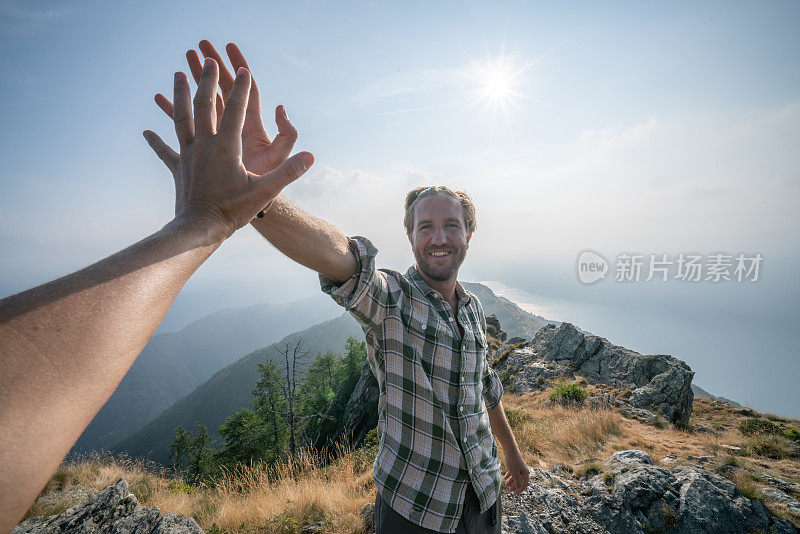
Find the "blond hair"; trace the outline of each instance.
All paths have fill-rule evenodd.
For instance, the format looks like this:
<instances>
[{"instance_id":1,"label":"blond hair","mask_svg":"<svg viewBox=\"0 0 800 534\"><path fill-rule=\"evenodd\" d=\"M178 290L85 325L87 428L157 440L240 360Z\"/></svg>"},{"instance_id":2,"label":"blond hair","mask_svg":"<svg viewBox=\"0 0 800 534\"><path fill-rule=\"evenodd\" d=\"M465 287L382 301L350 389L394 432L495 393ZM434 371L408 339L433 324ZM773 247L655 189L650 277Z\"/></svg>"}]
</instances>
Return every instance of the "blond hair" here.
<instances>
[{"instance_id":1,"label":"blond hair","mask_svg":"<svg viewBox=\"0 0 800 534\"><path fill-rule=\"evenodd\" d=\"M462 207L467 234L472 234L477 227L475 206L468 195L461 191L454 191L445 186L429 186L427 187L419 187L409 192L406 197L405 207L404 225L408 235L412 233L415 206L420 199L434 194L441 196L448 196L458 201Z\"/></svg>"}]
</instances>

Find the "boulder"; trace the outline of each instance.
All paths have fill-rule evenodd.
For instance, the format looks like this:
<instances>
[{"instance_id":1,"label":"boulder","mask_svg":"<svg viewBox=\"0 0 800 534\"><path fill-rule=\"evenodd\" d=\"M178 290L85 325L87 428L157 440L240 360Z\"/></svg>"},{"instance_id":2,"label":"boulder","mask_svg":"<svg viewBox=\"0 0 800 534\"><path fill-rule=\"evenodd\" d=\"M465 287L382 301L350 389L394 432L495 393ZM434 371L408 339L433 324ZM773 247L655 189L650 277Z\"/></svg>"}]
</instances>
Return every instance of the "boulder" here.
<instances>
[{"instance_id":1,"label":"boulder","mask_svg":"<svg viewBox=\"0 0 800 534\"><path fill-rule=\"evenodd\" d=\"M515 389L521 392L543 388L543 384L557 377L581 376L589 382L617 388L626 388L632 391L627 404L634 408L640 408L660 415L671 423L688 424L693 398L691 383L694 373L685 362L668 355L643 355L631 350L612 344L604 338L585 334L569 323L563 323L559 326L547 325L538 331L529 347L516 351L497 364L515 377Z\"/></svg>"},{"instance_id":2,"label":"boulder","mask_svg":"<svg viewBox=\"0 0 800 534\"><path fill-rule=\"evenodd\" d=\"M123 478L113 485L98 493L84 504L71 507L60 514L48 517L33 517L16 526L11 534L59 534L67 532L77 534L93 534L105 532L111 532L118 534L203 534L202 530L194 519L169 513L161 514L158 507L146 508L141 506L134 495L129 493L127 481Z\"/></svg>"}]
</instances>

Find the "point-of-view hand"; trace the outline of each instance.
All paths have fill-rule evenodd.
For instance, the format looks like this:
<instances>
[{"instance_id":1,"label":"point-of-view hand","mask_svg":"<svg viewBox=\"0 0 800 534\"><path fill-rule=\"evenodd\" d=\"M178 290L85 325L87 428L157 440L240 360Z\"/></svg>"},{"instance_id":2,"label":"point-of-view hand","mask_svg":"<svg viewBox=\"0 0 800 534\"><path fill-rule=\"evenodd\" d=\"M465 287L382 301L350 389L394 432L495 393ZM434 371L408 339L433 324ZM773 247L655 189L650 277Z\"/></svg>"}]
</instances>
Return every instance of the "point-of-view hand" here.
<instances>
[{"instance_id":1,"label":"point-of-view hand","mask_svg":"<svg viewBox=\"0 0 800 534\"><path fill-rule=\"evenodd\" d=\"M275 119L278 133L271 140L264 127L260 102L260 94L255 79L251 78L251 84L242 133L242 159L246 169L257 174L264 174L274 169L287 159L298 137L297 131L289 120L284 107L280 105L275 108ZM221 56L209 41L203 39L199 44L199 48L204 57L215 60L220 68L219 85L221 94L216 94L214 111L217 121L221 118L231 93L235 79L232 73L227 69ZM246 60L236 44L230 43L225 48L234 71L243 67L250 70ZM195 81L199 83L202 71L202 65L197 52L189 49L186 53L187 62ZM172 117L174 105L161 93L155 95L155 102L168 116Z\"/></svg>"},{"instance_id":2,"label":"point-of-view hand","mask_svg":"<svg viewBox=\"0 0 800 534\"><path fill-rule=\"evenodd\" d=\"M242 159L243 128L246 114L251 109L249 101L252 94L250 73L245 66L238 67L235 78L226 71L228 89L223 106L215 105L216 89L219 79L219 69L216 59L207 57L201 69L191 68L199 83L192 107L188 80L182 72L176 73L174 79L174 103L170 107L180 148L180 155L171 149L156 133L147 130L144 135L151 147L174 175L176 193L176 217L202 218L223 240L250 221L287 185L302 175L313 162L313 155L305 151L281 162L265 173L254 173L246 168Z\"/></svg>"}]
</instances>

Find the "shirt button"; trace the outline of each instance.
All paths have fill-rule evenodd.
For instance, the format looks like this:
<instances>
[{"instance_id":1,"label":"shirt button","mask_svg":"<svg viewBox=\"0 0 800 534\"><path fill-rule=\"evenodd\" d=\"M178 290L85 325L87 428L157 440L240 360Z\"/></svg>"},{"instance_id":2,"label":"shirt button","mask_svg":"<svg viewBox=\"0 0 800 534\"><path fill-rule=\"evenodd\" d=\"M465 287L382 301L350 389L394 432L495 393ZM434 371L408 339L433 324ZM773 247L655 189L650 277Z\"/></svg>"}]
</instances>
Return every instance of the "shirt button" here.
<instances>
[{"instance_id":1,"label":"shirt button","mask_svg":"<svg viewBox=\"0 0 800 534\"><path fill-rule=\"evenodd\" d=\"M460 411L462 412L464 411L464 407L462 404L460 407Z\"/></svg>"},{"instance_id":2,"label":"shirt button","mask_svg":"<svg viewBox=\"0 0 800 534\"><path fill-rule=\"evenodd\" d=\"M452 322L454 321L454 319L451 315L451 317L449 317L449 321Z\"/></svg>"},{"instance_id":3,"label":"shirt button","mask_svg":"<svg viewBox=\"0 0 800 534\"><path fill-rule=\"evenodd\" d=\"M425 329L427 326L427 325L423 323L422 325L421 323L421 328Z\"/></svg>"},{"instance_id":4,"label":"shirt button","mask_svg":"<svg viewBox=\"0 0 800 534\"><path fill-rule=\"evenodd\" d=\"M463 439L464 443L467 443L467 439L469 439L465 436Z\"/></svg>"}]
</instances>

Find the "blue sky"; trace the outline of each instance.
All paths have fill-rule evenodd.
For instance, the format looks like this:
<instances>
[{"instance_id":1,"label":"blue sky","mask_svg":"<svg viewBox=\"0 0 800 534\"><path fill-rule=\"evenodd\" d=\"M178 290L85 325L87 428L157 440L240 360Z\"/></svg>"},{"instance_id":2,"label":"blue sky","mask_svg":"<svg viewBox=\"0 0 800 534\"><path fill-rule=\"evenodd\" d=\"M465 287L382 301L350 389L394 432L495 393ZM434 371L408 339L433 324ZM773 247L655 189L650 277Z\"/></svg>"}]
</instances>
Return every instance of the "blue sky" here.
<instances>
[{"instance_id":1,"label":"blue sky","mask_svg":"<svg viewBox=\"0 0 800 534\"><path fill-rule=\"evenodd\" d=\"M403 194L419 185L442 183L470 192L478 207L478 228L460 276L465 280L497 280L535 295L607 311L581 316L583 327L643 352L667 352L690 363L701 386L760 408L800 415L800 365L793 337L799 318L797 203L800 198L800 38L795 30L800 13L799 3L468 3L176 2L166 5L142 2L4 2L0 7L1 109L8 125L0 131L0 295L10 294L89 264L162 227L169 219L173 202L171 176L150 152L140 132L149 128L172 140L171 125L153 103L153 93L170 91L172 72L185 69L184 52L205 37L221 48L231 40L242 48L258 81L268 125L275 105L284 104L300 135L297 147L315 153L315 167L285 192L302 207L354 235L368 235L379 248L381 265L404 271L413 259L401 226ZM275 253L253 230L245 229L228 242L191 280L164 324L174 328L222 307L293 300L318 292L317 276ZM588 247L612 259L619 253L760 253L765 257L758 283L578 283L574 258ZM487 65L502 62L519 96L494 107L479 97L485 86Z\"/></svg>"}]
</instances>

